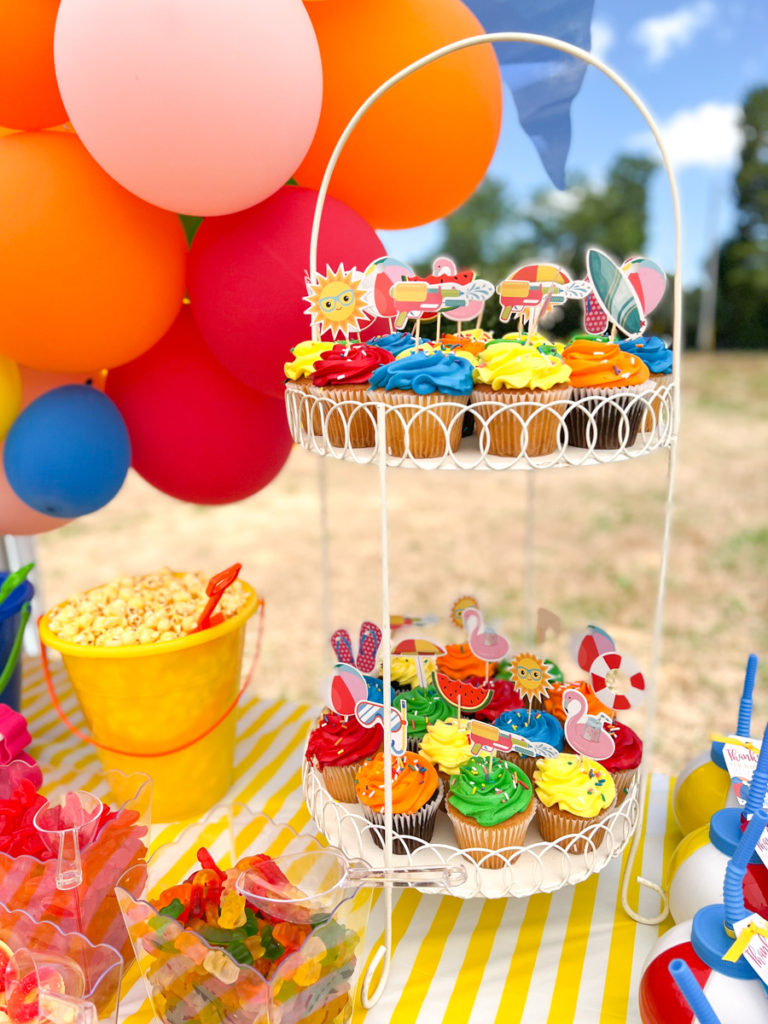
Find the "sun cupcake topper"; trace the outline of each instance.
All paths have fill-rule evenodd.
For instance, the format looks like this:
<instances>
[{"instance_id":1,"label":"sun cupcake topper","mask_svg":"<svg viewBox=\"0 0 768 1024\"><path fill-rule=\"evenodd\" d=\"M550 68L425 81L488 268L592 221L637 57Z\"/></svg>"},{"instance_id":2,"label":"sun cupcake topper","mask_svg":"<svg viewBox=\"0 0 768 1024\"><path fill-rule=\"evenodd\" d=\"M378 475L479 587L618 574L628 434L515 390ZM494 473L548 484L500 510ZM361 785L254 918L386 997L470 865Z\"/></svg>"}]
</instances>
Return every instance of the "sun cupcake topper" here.
<instances>
[{"instance_id":1,"label":"sun cupcake topper","mask_svg":"<svg viewBox=\"0 0 768 1024\"><path fill-rule=\"evenodd\" d=\"M533 654L528 652L520 652L510 663L510 676L515 690L522 699L527 699L529 704L529 719L533 701L544 697L548 694L551 684L548 667L544 661Z\"/></svg>"},{"instance_id":2,"label":"sun cupcake topper","mask_svg":"<svg viewBox=\"0 0 768 1024\"><path fill-rule=\"evenodd\" d=\"M330 332L335 339L340 335L348 339L352 333L358 334L374 316L370 308L367 290L362 283L362 277L354 267L347 271L341 263L335 271L327 264L325 276L317 272L314 283L308 276L306 282L308 291L304 299L310 306L305 312L311 317L312 327L322 333Z\"/></svg>"}]
</instances>

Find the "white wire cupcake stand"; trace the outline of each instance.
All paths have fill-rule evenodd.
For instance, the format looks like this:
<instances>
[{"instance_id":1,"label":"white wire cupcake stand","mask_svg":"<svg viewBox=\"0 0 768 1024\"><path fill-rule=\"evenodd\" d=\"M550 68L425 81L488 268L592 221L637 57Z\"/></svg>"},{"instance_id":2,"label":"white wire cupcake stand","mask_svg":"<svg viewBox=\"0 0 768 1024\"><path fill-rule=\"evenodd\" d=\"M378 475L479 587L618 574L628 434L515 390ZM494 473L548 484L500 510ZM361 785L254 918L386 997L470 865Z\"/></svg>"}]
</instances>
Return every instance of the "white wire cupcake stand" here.
<instances>
[{"instance_id":1,"label":"white wire cupcake stand","mask_svg":"<svg viewBox=\"0 0 768 1024\"><path fill-rule=\"evenodd\" d=\"M593 465L635 459L661 450L667 453L667 490L658 584L646 694L644 761L652 750L656 700L655 681L659 665L680 407L681 315L682 308L680 208L676 183L658 127L640 98L612 69L588 52L555 38L525 33L501 32L460 39L415 61L380 86L356 111L333 150L319 190L310 243L310 278L316 283L319 227L330 180L346 141L364 114L387 91L417 70L456 51L488 43L517 42L536 44L571 55L598 69L620 88L643 116L658 146L671 191L675 229L675 272L673 284L673 370L668 383L632 395L581 399L547 412L558 418L552 444L536 455L534 419L546 409L517 407L518 428L515 446L499 455L492 434L493 417L509 414L510 406L488 397L482 410L457 402L447 417L419 404L391 406L382 401L333 403L314 391L290 383L286 388L286 406L293 439L305 449L335 459L378 466L380 493L382 624L385 784L385 826L374 826L364 818L359 807L332 800L317 769L305 764L302 784L309 809L319 829L350 858L363 858L374 866L463 865L467 879L450 892L461 898L525 897L583 881L619 855L635 835L622 884L622 906L635 920L657 924L667 913L646 919L628 905L627 892L639 838L645 790L642 767L623 802L578 837L543 843L532 821L523 847L502 851L504 866L489 868L483 862L499 856L499 851L474 851L472 857L457 847L447 817L439 813L432 842L410 841L407 853L392 828L390 702L391 655L387 491L387 471L391 466L422 470L532 470ZM385 944L373 959L363 980L362 1003L368 1008L378 1000L387 981L392 947L392 885L384 889ZM535 552L535 472L526 473L527 497L524 580L527 634L533 637ZM418 417L434 416L444 443L429 447L429 456L424 458ZM328 579L328 540L324 472L320 473L324 579ZM605 415L612 416L614 447L603 448ZM460 426L468 415L474 419L473 435L462 438ZM581 417L577 446L572 431L574 408ZM574 841L587 837L582 853L571 852ZM370 992L373 976L382 967L377 991ZM640 878L640 882L660 892L658 887Z\"/></svg>"}]
</instances>

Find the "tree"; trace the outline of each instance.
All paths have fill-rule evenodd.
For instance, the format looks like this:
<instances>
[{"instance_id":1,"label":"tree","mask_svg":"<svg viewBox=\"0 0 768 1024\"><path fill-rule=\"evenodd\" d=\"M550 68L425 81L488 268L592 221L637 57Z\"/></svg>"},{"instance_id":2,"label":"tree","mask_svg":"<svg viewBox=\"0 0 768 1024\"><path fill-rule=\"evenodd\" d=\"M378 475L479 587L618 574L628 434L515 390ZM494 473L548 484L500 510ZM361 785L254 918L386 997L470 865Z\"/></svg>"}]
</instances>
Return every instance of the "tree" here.
<instances>
[{"instance_id":1,"label":"tree","mask_svg":"<svg viewBox=\"0 0 768 1024\"><path fill-rule=\"evenodd\" d=\"M750 93L745 101L742 120L743 145L741 152L741 165L736 177L736 195L739 214L736 234L721 249L717 312L717 347L755 348L768 346L768 88L763 87Z\"/></svg>"}]
</instances>

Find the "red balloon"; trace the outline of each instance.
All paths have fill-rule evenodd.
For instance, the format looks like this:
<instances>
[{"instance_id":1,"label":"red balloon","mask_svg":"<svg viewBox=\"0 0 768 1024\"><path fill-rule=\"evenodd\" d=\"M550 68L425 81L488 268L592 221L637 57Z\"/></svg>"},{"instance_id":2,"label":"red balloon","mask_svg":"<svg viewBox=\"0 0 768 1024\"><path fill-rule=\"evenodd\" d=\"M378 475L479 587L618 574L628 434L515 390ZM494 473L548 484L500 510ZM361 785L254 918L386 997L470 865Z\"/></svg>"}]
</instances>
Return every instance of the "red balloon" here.
<instances>
[{"instance_id":1,"label":"red balloon","mask_svg":"<svg viewBox=\"0 0 768 1024\"><path fill-rule=\"evenodd\" d=\"M308 271L310 233L317 192L288 185L260 204L229 216L205 218L192 243L188 268L188 286L194 317L207 344L225 367L243 382L274 397L283 398L284 366L294 345L310 337L310 322L303 297L306 293L305 275ZM329 197L324 208L318 247L318 270L343 263L346 269L356 266L362 273L370 262L387 252L372 228L356 212L343 203ZM362 336L390 331L385 322L377 321Z\"/></svg>"},{"instance_id":2,"label":"red balloon","mask_svg":"<svg viewBox=\"0 0 768 1024\"><path fill-rule=\"evenodd\" d=\"M133 451L132 466L153 486L176 498L202 504L222 504L242 499L262 489L277 475L287 460L292 444L283 403L256 392L229 374L211 353L201 337L188 306L184 307L169 331L154 347L133 361L109 371L106 392L113 399L126 421Z\"/></svg>"}]
</instances>

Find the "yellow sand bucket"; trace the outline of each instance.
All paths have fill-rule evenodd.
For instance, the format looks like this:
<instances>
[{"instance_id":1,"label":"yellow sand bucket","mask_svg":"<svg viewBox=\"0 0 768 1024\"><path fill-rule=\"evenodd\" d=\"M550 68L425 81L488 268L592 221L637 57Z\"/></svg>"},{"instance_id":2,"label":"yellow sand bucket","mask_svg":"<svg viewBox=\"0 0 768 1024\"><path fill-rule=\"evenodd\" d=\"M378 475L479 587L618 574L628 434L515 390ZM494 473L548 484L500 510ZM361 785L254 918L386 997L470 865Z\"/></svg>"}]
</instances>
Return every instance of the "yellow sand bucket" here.
<instances>
[{"instance_id":1,"label":"yellow sand bucket","mask_svg":"<svg viewBox=\"0 0 768 1024\"><path fill-rule=\"evenodd\" d=\"M118 769L127 775L142 770L153 778L153 820L166 821L198 816L222 798L233 781L236 716L233 712L243 690L240 681L245 630L248 619L263 603L252 587L244 583L246 603L238 613L218 625L184 637L159 644L87 647L62 640L49 629L50 611L39 622L41 643L60 652L93 737L88 737L67 719L53 690L44 657L49 689L57 710L74 734L96 746L105 768Z\"/></svg>"}]
</instances>

